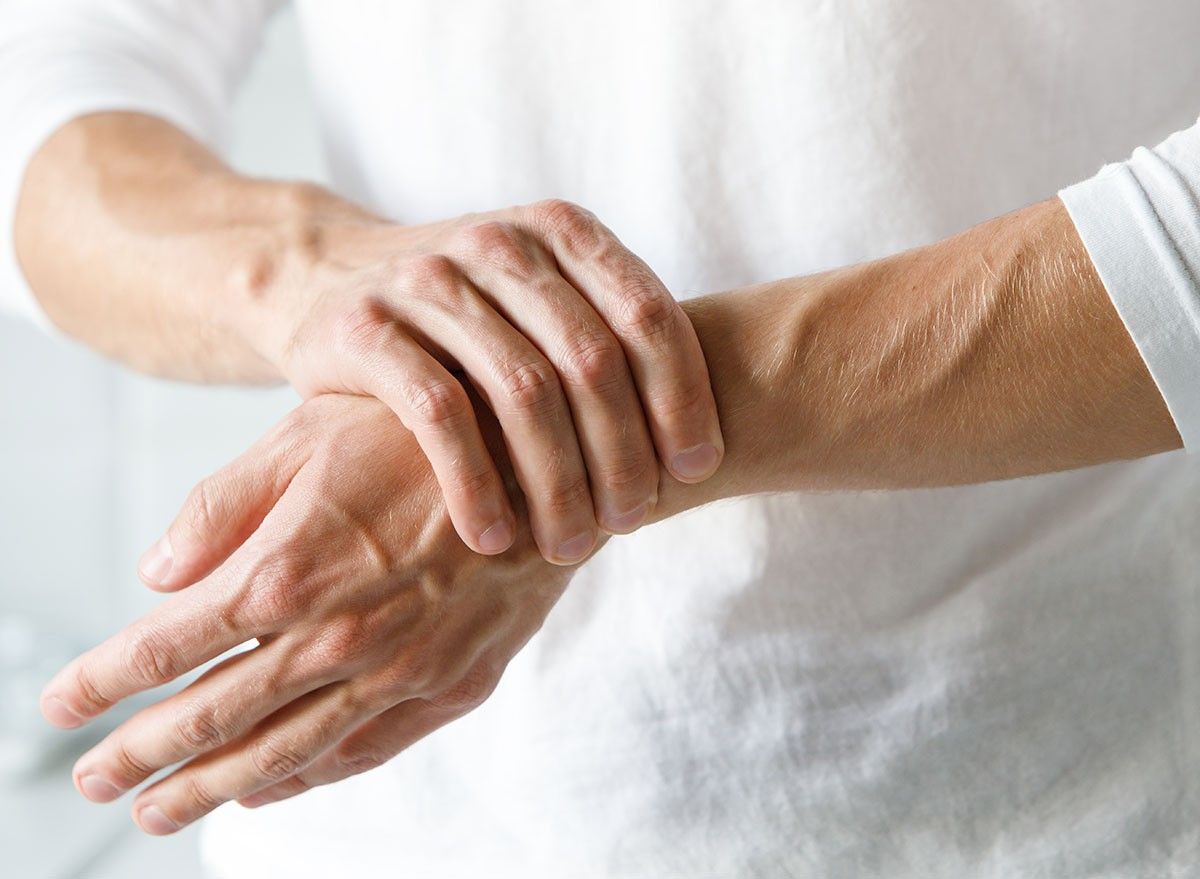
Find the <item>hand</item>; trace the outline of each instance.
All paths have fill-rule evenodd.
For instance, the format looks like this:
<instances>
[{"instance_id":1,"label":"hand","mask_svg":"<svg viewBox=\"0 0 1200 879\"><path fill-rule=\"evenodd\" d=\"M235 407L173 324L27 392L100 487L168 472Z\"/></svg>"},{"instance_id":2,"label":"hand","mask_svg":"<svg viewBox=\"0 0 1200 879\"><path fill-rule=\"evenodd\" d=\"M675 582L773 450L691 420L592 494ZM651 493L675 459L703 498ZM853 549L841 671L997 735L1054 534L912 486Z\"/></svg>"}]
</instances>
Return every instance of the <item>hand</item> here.
<instances>
[{"instance_id":1,"label":"hand","mask_svg":"<svg viewBox=\"0 0 1200 879\"><path fill-rule=\"evenodd\" d=\"M303 265L253 266L245 273L275 320L262 320L258 343L264 355L305 396L341 391L375 396L389 406L413 433L432 466L459 534L477 552L492 554L508 549L516 522L456 371L461 369L499 419L518 482L527 500L535 539L547 561L574 564L591 552L599 526L610 533L627 533L646 520L658 499L659 461L678 481L699 482L717 470L724 448L703 353L688 318L649 268L591 214L568 202L550 201L423 226L402 227L367 217L338 214L306 243Z\"/></svg>"},{"instance_id":2,"label":"hand","mask_svg":"<svg viewBox=\"0 0 1200 879\"><path fill-rule=\"evenodd\" d=\"M258 638L256 647L224 660L186 688L131 718L80 759L73 771L78 789L91 800L108 802L172 763L191 761L139 793L132 810L140 827L153 834L173 832L232 798L276 799L371 768L480 703L491 693L508 661L535 633L567 584L572 570L545 563L522 528L511 551L490 559L473 553L456 537L431 473L413 438L377 400L332 395L312 398L239 459L195 488L172 528L196 554L179 560L187 589L63 669L45 688L42 712L57 726L76 727L138 691L163 684L242 643Z\"/></svg>"},{"instance_id":3,"label":"hand","mask_svg":"<svg viewBox=\"0 0 1200 879\"><path fill-rule=\"evenodd\" d=\"M13 238L24 272L55 324L102 351L155 374L207 381L290 381L302 394L349 393L378 397L413 431L441 485L452 522L468 546L484 554L503 552L513 540L516 522L494 462L486 449L464 387L472 384L499 418L518 482L524 492L537 545L548 560L566 565L587 556L599 530L626 534L648 519L660 496L660 460L671 485L702 481L717 470L725 449L702 350L690 322L656 276L594 216L576 205L555 200L421 226L399 226L314 185L245 178L171 123L142 113L90 113L65 125L39 149L25 176ZM148 554L140 568L146 582L165 589L180 584L172 559L189 551L167 543Z\"/></svg>"}]
</instances>

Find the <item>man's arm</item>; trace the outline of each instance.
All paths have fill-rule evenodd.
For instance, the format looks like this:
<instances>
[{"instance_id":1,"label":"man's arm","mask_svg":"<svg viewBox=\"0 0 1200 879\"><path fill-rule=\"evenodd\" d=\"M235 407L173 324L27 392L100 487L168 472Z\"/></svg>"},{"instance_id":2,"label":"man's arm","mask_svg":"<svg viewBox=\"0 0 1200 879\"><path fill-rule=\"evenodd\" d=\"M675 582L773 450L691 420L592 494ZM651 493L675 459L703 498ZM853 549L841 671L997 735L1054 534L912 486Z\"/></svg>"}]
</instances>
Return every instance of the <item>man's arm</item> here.
<instances>
[{"instance_id":1,"label":"man's arm","mask_svg":"<svg viewBox=\"0 0 1200 879\"><path fill-rule=\"evenodd\" d=\"M721 497L764 491L895 488L971 483L1062 470L1180 448L1180 438L1164 401L1104 288L1060 200L1053 199L985 223L952 238L874 262L685 302L709 362L728 453L720 474L704 486L671 486L663 494L659 517Z\"/></svg>"},{"instance_id":2,"label":"man's arm","mask_svg":"<svg viewBox=\"0 0 1200 879\"><path fill-rule=\"evenodd\" d=\"M230 798L260 806L377 766L486 698L507 662L540 624L569 578L531 553L528 539L495 560L473 556L452 537L427 469L411 457L412 437L368 401L326 395L307 403L241 459L201 484L169 531L190 576L173 584L183 592L67 667L46 687L42 710L56 724L76 727L132 693L161 684L247 639L279 633L130 720L76 763L79 790L96 801L112 800L171 763L197 758L140 793L132 806L140 826L153 833L170 833ZM790 489L938 485L1010 477L1148 454L1180 445L1171 419L1058 202L1051 201L983 225L957 238L868 265L709 297L686 304L711 367L728 444L728 460L717 477L702 485L670 487L660 498L659 518L721 497ZM262 688L258 677L266 667L290 670L279 687Z\"/></svg>"},{"instance_id":3,"label":"man's arm","mask_svg":"<svg viewBox=\"0 0 1200 879\"><path fill-rule=\"evenodd\" d=\"M1200 130L1198 123L1101 170L1095 177L1062 190L1060 197L985 223L953 238L865 265L768 285L748 293L758 303L737 303L738 293L688 305L712 365L731 456L720 485L669 494L671 507L732 491L816 487L899 487L981 481L1136 457L1200 443ZM723 322L749 341L741 359L710 324ZM765 429L756 434L735 413L749 410ZM760 441L771 445L764 454L746 454Z\"/></svg>"},{"instance_id":4,"label":"man's arm","mask_svg":"<svg viewBox=\"0 0 1200 879\"><path fill-rule=\"evenodd\" d=\"M972 483L1062 470L1180 448L1180 437L1162 398L1110 300L1061 202L1055 198L982 224L955 237L873 262L713 295L682 303L704 349L727 445L726 461L716 476L692 486L664 478L654 521L720 498L770 491L904 488ZM157 588L176 588L218 565L230 549L230 540L180 526L168 536L175 548L174 577Z\"/></svg>"},{"instance_id":5,"label":"man's arm","mask_svg":"<svg viewBox=\"0 0 1200 879\"><path fill-rule=\"evenodd\" d=\"M250 293L264 288L272 269L266 254L282 254L325 214L355 219L353 207L316 187L292 182L256 180L235 174L208 149L164 120L136 113L98 113L69 122L48 139L29 162L15 215L14 244L23 273L45 313L59 329L108 356L145 372L169 378L206 382L271 383L283 380L279 365L271 361L259 337L269 329L266 304Z\"/></svg>"},{"instance_id":6,"label":"man's arm","mask_svg":"<svg viewBox=\"0 0 1200 879\"><path fill-rule=\"evenodd\" d=\"M503 428L539 544L548 561L575 563L592 551L599 529L626 534L645 521L656 501L661 472L673 480L702 481L718 468L723 445L703 355L690 322L653 272L592 214L574 204L553 200L421 225L391 223L315 185L249 178L235 172L197 141L162 119L133 113L96 113L72 121L55 133L30 161L16 214L15 245L25 275L46 312L59 327L105 353L142 369L175 378L233 381L289 380L305 398L330 391L379 397L412 430L438 476L460 535L477 552L494 555L511 545L516 521L464 388L466 379L481 391ZM150 579L170 574L170 547L166 546L143 569Z\"/></svg>"}]
</instances>

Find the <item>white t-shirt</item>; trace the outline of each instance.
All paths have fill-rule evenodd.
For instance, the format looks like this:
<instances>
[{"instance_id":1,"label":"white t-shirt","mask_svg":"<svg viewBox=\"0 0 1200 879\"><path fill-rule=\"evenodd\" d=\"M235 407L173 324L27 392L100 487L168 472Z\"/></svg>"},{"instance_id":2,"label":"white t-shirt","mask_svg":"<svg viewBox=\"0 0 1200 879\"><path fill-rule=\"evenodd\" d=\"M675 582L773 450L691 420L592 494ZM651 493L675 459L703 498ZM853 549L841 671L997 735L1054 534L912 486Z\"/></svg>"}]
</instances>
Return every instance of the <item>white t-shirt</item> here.
<instances>
[{"instance_id":1,"label":"white t-shirt","mask_svg":"<svg viewBox=\"0 0 1200 879\"><path fill-rule=\"evenodd\" d=\"M208 821L205 858L222 879L349 876L460 877L1158 877L1191 875L1200 855L1200 463L1178 453L1058 475L955 489L760 497L719 503L611 542L583 571L487 705L374 772L256 812L225 806ZM406 222L561 195L592 208L682 296L828 268L931 241L1038 199L1194 122L1200 103L1200 3L1121 0L579 0L356 0L338 3L299 3L332 173L342 192ZM10 2L0 6L0 232L11 253L11 211L24 162L55 125L85 110L120 107L156 112L218 143L226 104L271 5L243 0ZM1200 439L1200 324L1197 315L1199 150L1194 132L1065 193L1070 210L1189 443ZM0 293L36 317L36 306L9 258Z\"/></svg>"}]
</instances>

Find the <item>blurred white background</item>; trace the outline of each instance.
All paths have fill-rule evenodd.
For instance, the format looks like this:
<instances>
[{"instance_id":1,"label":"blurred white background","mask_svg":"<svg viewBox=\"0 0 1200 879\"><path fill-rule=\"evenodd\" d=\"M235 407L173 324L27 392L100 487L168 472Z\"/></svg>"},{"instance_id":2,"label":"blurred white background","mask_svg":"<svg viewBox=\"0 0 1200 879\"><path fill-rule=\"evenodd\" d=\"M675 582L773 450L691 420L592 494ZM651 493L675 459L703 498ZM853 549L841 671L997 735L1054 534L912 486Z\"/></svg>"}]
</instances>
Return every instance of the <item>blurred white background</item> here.
<instances>
[{"instance_id":1,"label":"blurred white background","mask_svg":"<svg viewBox=\"0 0 1200 879\"><path fill-rule=\"evenodd\" d=\"M243 450L296 402L291 391L192 387L145 378L108 363L74 343L0 315L0 633L0 875L32 879L132 877L164 872L176 879L197 875L194 831L169 842L140 837L128 819L128 797L109 807L88 804L74 792L69 775L71 764L88 740L51 730L37 715L36 697L42 682L74 645L90 645L141 613L157 599L137 581L135 566L140 553L158 537L193 483ZM240 169L267 176L324 180L297 28L292 13L278 15L238 102L231 162Z\"/></svg>"}]
</instances>

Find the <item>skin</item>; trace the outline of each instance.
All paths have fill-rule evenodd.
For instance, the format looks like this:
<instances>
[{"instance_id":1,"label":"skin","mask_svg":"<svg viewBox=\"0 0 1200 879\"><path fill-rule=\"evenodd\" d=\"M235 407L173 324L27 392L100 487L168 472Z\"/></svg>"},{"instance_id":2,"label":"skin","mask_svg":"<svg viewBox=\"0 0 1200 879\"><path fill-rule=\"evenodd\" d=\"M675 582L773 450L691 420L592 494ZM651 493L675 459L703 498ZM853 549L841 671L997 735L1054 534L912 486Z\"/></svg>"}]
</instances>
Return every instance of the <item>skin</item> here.
<instances>
[{"instance_id":1,"label":"skin","mask_svg":"<svg viewBox=\"0 0 1200 879\"><path fill-rule=\"evenodd\" d=\"M544 620L572 571L546 563L526 527L516 463L510 468L486 406L476 411L515 504L517 532L513 548L490 559L472 553L456 538L433 469L415 452L418 440L377 401L332 394L311 398L266 439L194 492L168 533L176 554L176 578L149 586L182 592L61 671L43 692L43 713L59 726L79 726L134 692L174 679L240 642L257 637L259 645L128 721L77 762L74 777L84 796L111 801L161 767L190 760L134 798L134 818L148 833L169 833L233 798L251 806L278 800L374 767L487 698L507 662ZM722 498L772 491L919 487L1003 479L1144 456L1181 446L1169 412L1098 279L1061 203L1051 200L988 222L947 240L871 263L717 294L682 305L705 356L723 432L726 459L715 476L697 485L662 478L652 521Z\"/></svg>"},{"instance_id":2,"label":"skin","mask_svg":"<svg viewBox=\"0 0 1200 879\"><path fill-rule=\"evenodd\" d=\"M254 637L259 646L224 661L182 692L135 716L89 754L76 780L84 795L108 801L167 765L199 755L186 769L152 786L134 810L139 825L151 832L167 832L196 819L221 802L261 791L267 781L283 782L312 763L315 756L336 746L325 766L360 771L474 707L490 694L510 658L535 632L569 581L570 569L547 563L525 527L508 553L489 559L472 552L457 539L431 470L411 435L378 400L340 395L309 400L239 460L206 482L205 495L220 504L220 516L210 519L195 502L186 506L178 526L199 533L215 527L213 535L229 554L206 547L204 562L221 559L219 569L157 608L129 640L108 642L66 673L84 700L68 697L71 708L93 716L126 695L175 675L202 655L211 658ZM91 669L119 667L126 672L91 678ZM249 530L253 534L238 546L236 536Z\"/></svg>"},{"instance_id":3,"label":"skin","mask_svg":"<svg viewBox=\"0 0 1200 879\"><path fill-rule=\"evenodd\" d=\"M52 321L115 359L158 375L202 381L266 382L286 378L305 398L334 391L382 399L415 435L437 476L459 534L477 553L494 554L511 546L516 522L496 466L486 447L460 375L481 394L500 422L540 549L547 560L570 565L590 553L600 528L619 534L637 529L657 501L660 459L673 479L703 481L719 467L723 443L702 351L688 320L655 274L592 214L570 203L553 200L422 225L393 224L314 185L255 180L234 173L204 148L162 120L136 114L103 113L74 120L56 133L29 164L14 233L20 263ZM142 570L162 583L179 582L169 541L148 556Z\"/></svg>"}]
</instances>

